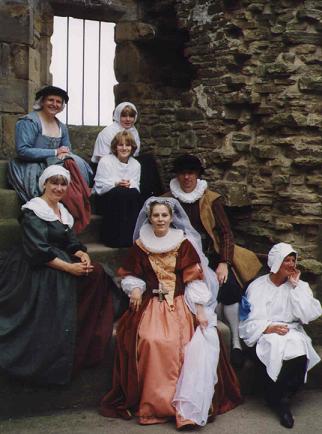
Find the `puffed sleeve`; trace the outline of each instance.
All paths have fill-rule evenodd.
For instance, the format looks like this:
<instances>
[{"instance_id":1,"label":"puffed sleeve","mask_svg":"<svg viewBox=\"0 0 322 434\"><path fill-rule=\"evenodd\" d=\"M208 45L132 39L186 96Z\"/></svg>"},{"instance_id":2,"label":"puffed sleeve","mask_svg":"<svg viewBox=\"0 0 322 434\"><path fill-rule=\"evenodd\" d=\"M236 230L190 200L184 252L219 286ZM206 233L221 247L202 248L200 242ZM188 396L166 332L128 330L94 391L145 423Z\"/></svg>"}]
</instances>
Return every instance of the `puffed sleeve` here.
<instances>
[{"instance_id":1,"label":"puffed sleeve","mask_svg":"<svg viewBox=\"0 0 322 434\"><path fill-rule=\"evenodd\" d=\"M290 301L292 312L296 319L300 321L303 324L307 324L312 321L318 318L322 313L321 305L319 301L313 297L312 291L307 282L299 280L299 281L296 287L290 291Z\"/></svg>"},{"instance_id":2,"label":"puffed sleeve","mask_svg":"<svg viewBox=\"0 0 322 434\"><path fill-rule=\"evenodd\" d=\"M16 135L15 133L16 147L17 155L22 159L30 161L40 161L50 157L54 157L56 153L54 149L50 149L36 148L34 147L37 137L39 134L39 130L35 122L30 119L26 117L19 120L16 125Z\"/></svg>"},{"instance_id":3,"label":"puffed sleeve","mask_svg":"<svg viewBox=\"0 0 322 434\"><path fill-rule=\"evenodd\" d=\"M239 336L243 339L247 346L251 347L255 345L265 330L271 323L270 319L268 317L266 303L266 299L264 295L265 287L265 282L266 276L262 276L251 283L247 289L246 294L247 299L250 305L250 312L247 319L243 321L240 321L239 328Z\"/></svg>"},{"instance_id":4,"label":"puffed sleeve","mask_svg":"<svg viewBox=\"0 0 322 434\"><path fill-rule=\"evenodd\" d=\"M136 188L139 192L140 190L140 186L141 168L141 164L137 161L133 159L133 168L131 169L130 186L132 188Z\"/></svg>"},{"instance_id":5,"label":"puffed sleeve","mask_svg":"<svg viewBox=\"0 0 322 434\"><path fill-rule=\"evenodd\" d=\"M183 279L185 286L185 300L191 310L194 311L194 305L197 304L206 305L211 298L211 293L203 278L203 272L200 263L200 259L196 251L192 245L187 239L182 244L179 251L179 255L177 263L178 268L182 270Z\"/></svg>"},{"instance_id":6,"label":"puffed sleeve","mask_svg":"<svg viewBox=\"0 0 322 434\"><path fill-rule=\"evenodd\" d=\"M146 288L146 284L144 280L144 273L141 260L140 262L141 254L140 249L135 245L130 248L127 258L124 263L124 267L119 268L117 272L118 276L122 278L121 282L121 286L124 292L129 296L134 288L139 288L142 295Z\"/></svg>"},{"instance_id":7,"label":"puffed sleeve","mask_svg":"<svg viewBox=\"0 0 322 434\"><path fill-rule=\"evenodd\" d=\"M102 195L106 193L115 187L115 183L120 181L120 177L118 176L116 171L109 156L104 156L106 157L101 158L99 162L94 180L94 190L98 195Z\"/></svg>"},{"instance_id":8,"label":"puffed sleeve","mask_svg":"<svg viewBox=\"0 0 322 434\"><path fill-rule=\"evenodd\" d=\"M34 266L37 265L42 265L56 258L57 255L48 241L48 230L47 223L35 215L32 211L26 210L24 213L22 223L22 235L23 249L29 263Z\"/></svg>"}]
</instances>

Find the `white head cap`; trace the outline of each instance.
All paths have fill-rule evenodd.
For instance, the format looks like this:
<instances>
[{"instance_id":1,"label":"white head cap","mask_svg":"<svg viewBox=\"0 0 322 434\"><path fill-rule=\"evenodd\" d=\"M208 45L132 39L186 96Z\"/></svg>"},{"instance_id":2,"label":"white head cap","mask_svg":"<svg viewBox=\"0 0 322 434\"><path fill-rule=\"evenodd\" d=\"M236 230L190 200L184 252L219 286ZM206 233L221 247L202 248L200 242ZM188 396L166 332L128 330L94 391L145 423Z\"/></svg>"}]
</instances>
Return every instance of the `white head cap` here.
<instances>
[{"instance_id":1,"label":"white head cap","mask_svg":"<svg viewBox=\"0 0 322 434\"><path fill-rule=\"evenodd\" d=\"M68 185L70 182L70 172L63 167L63 166L55 164L48 166L43 172L39 179L39 188L42 193L43 191L45 182L51 177L54 176L62 176L66 178Z\"/></svg>"},{"instance_id":2,"label":"white head cap","mask_svg":"<svg viewBox=\"0 0 322 434\"><path fill-rule=\"evenodd\" d=\"M297 253L290 244L285 243L281 243L275 244L271 249L268 254L268 265L272 273L277 273L285 257L293 253L297 256Z\"/></svg>"},{"instance_id":3,"label":"white head cap","mask_svg":"<svg viewBox=\"0 0 322 434\"><path fill-rule=\"evenodd\" d=\"M136 122L138 114L137 110L134 104L130 102L123 102L119 104L118 104L113 113L113 120L119 123L120 123L120 120L121 114L125 107L127 107L127 106L131 108L135 111L136 114L135 115L134 122Z\"/></svg>"}]
</instances>

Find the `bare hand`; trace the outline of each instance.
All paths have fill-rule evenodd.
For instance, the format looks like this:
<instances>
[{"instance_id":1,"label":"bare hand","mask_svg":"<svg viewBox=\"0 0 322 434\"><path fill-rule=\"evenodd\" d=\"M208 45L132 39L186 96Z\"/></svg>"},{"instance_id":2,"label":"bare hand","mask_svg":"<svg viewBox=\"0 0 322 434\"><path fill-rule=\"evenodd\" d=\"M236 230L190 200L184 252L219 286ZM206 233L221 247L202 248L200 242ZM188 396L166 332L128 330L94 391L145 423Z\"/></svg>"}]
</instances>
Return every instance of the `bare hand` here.
<instances>
[{"instance_id":1,"label":"bare hand","mask_svg":"<svg viewBox=\"0 0 322 434\"><path fill-rule=\"evenodd\" d=\"M69 154L70 152L70 151L69 147L65 146L60 146L62 147L57 148L57 156L59 156L61 154Z\"/></svg>"},{"instance_id":2,"label":"bare hand","mask_svg":"<svg viewBox=\"0 0 322 434\"><path fill-rule=\"evenodd\" d=\"M216 272L217 278L220 286L225 283L227 282L228 274L228 264L223 262L222 262L220 263L219 263L215 272Z\"/></svg>"},{"instance_id":3,"label":"bare hand","mask_svg":"<svg viewBox=\"0 0 322 434\"><path fill-rule=\"evenodd\" d=\"M73 263L68 265L68 269L67 270L69 273L78 277L82 276L86 276L93 271L94 267L91 265L87 266L86 263L80 262L76 262L78 263Z\"/></svg>"},{"instance_id":4,"label":"bare hand","mask_svg":"<svg viewBox=\"0 0 322 434\"><path fill-rule=\"evenodd\" d=\"M138 311L140 306L142 302L142 297L141 290L138 288L134 288L131 293L130 298L130 306L134 311Z\"/></svg>"},{"instance_id":5,"label":"bare hand","mask_svg":"<svg viewBox=\"0 0 322 434\"><path fill-rule=\"evenodd\" d=\"M89 256L86 252L79 250L78 251L74 253L74 256L78 257L83 264L84 262L86 266L90 266L91 264L91 260Z\"/></svg>"},{"instance_id":6,"label":"bare hand","mask_svg":"<svg viewBox=\"0 0 322 434\"><path fill-rule=\"evenodd\" d=\"M63 160L69 156L69 153L59 153L61 154L57 155L57 158Z\"/></svg>"},{"instance_id":7,"label":"bare hand","mask_svg":"<svg viewBox=\"0 0 322 434\"><path fill-rule=\"evenodd\" d=\"M297 269L295 267L294 272L291 273L288 278L289 281L292 285L295 288L298 284L301 274L301 272Z\"/></svg>"},{"instance_id":8,"label":"bare hand","mask_svg":"<svg viewBox=\"0 0 322 434\"><path fill-rule=\"evenodd\" d=\"M268 334L275 333L279 335L284 335L288 333L289 329L287 325L272 325L270 326L269 326L265 329L264 334Z\"/></svg>"},{"instance_id":9,"label":"bare hand","mask_svg":"<svg viewBox=\"0 0 322 434\"><path fill-rule=\"evenodd\" d=\"M121 187L130 188L130 180L127 180L123 179L117 183L116 184L116 185Z\"/></svg>"},{"instance_id":10,"label":"bare hand","mask_svg":"<svg viewBox=\"0 0 322 434\"><path fill-rule=\"evenodd\" d=\"M201 329L203 329L207 328L208 324L208 320L205 313L204 309L202 305L197 305L196 308L196 317Z\"/></svg>"}]
</instances>

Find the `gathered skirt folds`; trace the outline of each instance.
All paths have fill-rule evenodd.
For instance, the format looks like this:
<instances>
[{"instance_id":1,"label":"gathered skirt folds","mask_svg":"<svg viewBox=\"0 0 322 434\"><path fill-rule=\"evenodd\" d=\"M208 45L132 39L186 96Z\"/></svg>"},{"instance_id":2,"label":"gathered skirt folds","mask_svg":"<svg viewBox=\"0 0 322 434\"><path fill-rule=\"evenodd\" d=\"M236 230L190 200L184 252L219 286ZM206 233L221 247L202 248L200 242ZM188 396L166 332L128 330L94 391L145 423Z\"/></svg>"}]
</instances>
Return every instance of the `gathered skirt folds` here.
<instances>
[{"instance_id":1,"label":"gathered skirt folds","mask_svg":"<svg viewBox=\"0 0 322 434\"><path fill-rule=\"evenodd\" d=\"M102 400L100 410L103 415L109 417L121 417L127 420L133 412L138 416L140 425L164 423L174 417L178 428L192 421L183 418L176 410L173 404L177 384L183 364L185 347L193 337L195 330L194 318L184 301L183 296L177 296L174 300L175 309L171 310L165 301L160 303L156 297L152 297L147 304L138 323L135 341L129 335L130 333L125 330L129 327L135 327L135 315L128 310L120 320L119 327L121 338L117 336L118 342L117 347L121 354L116 354L113 377L113 388ZM210 415L221 414L235 407L242 401L238 381L227 359L225 351L220 357L218 372L219 381L216 386L216 391L212 405L209 410ZM135 354L131 354L131 349L135 343ZM132 378L136 374L138 379Z\"/></svg>"},{"instance_id":2,"label":"gathered skirt folds","mask_svg":"<svg viewBox=\"0 0 322 434\"><path fill-rule=\"evenodd\" d=\"M101 233L101 241L106 245L110 247L130 247L133 243L133 234L137 218L142 205L141 196L138 190L134 188L116 187L108 192L98 197L98 208L103 217L103 221Z\"/></svg>"},{"instance_id":3,"label":"gathered skirt folds","mask_svg":"<svg viewBox=\"0 0 322 434\"><path fill-rule=\"evenodd\" d=\"M94 271L87 276L78 277L44 266L31 267L22 254L20 248L15 248L4 260L1 266L0 283L0 369L9 375L39 384L65 384L83 367L91 366L101 361L112 332L113 321L112 292L114 284L99 264L94 264Z\"/></svg>"}]
</instances>

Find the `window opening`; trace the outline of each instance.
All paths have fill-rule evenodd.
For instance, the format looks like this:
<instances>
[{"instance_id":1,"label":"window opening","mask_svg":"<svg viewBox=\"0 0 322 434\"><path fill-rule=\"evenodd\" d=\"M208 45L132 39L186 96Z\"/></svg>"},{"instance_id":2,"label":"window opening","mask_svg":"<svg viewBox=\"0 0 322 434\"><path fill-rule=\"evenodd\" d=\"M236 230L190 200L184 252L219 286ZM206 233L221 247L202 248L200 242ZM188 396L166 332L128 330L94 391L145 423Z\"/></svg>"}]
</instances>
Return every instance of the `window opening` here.
<instances>
[{"instance_id":1,"label":"window opening","mask_svg":"<svg viewBox=\"0 0 322 434\"><path fill-rule=\"evenodd\" d=\"M52 45L52 60L50 68L53 78L53 85L61 87L67 90L70 100L64 111L57 116L64 123L77 125L105 125L111 122L114 105L114 97L113 88L116 83L114 68L115 45L114 38L114 30L115 24L98 21L76 19L69 17L56 17L54 19L54 31L51 39Z\"/></svg>"}]
</instances>

